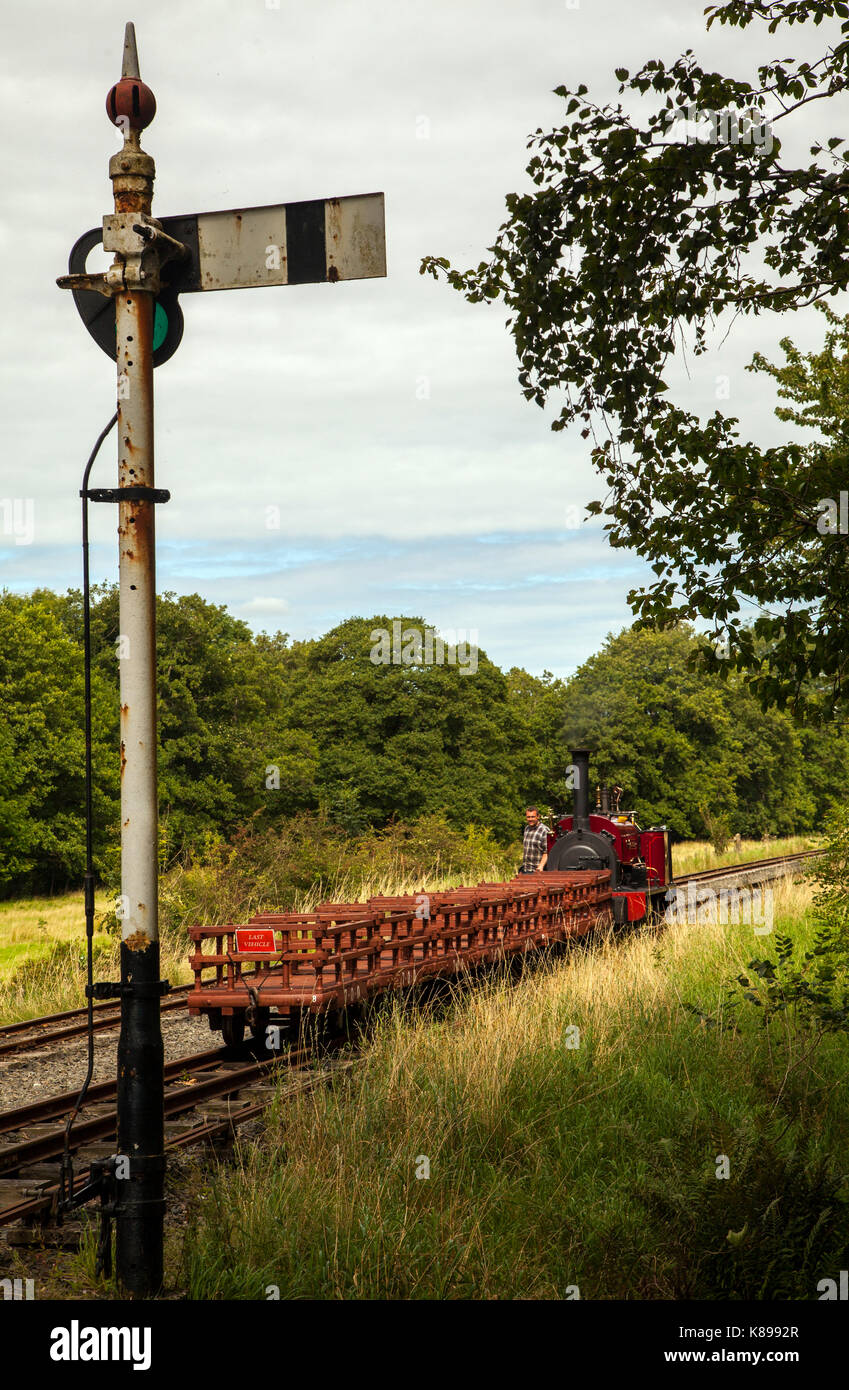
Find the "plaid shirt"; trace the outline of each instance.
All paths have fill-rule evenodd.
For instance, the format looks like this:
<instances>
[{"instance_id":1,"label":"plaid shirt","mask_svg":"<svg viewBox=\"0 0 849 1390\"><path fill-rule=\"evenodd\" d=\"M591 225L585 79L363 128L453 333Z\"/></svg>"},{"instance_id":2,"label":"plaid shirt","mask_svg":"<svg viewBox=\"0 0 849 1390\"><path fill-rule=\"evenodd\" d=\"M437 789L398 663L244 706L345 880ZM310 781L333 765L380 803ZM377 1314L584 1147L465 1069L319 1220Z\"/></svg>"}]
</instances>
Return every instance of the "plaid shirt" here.
<instances>
[{"instance_id":1,"label":"plaid shirt","mask_svg":"<svg viewBox=\"0 0 849 1390\"><path fill-rule=\"evenodd\" d=\"M524 829L523 842L523 869L527 872L535 871L547 849L549 830L541 821L534 826L526 825Z\"/></svg>"}]
</instances>

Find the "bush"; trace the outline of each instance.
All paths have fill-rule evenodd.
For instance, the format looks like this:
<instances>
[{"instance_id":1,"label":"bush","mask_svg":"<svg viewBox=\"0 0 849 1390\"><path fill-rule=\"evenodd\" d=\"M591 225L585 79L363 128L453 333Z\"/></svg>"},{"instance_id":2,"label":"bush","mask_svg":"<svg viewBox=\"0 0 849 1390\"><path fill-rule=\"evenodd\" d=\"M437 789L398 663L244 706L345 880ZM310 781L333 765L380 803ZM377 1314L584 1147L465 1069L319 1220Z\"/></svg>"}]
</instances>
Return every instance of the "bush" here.
<instances>
[{"instance_id":1,"label":"bush","mask_svg":"<svg viewBox=\"0 0 849 1390\"><path fill-rule=\"evenodd\" d=\"M699 804L699 811L702 817L708 837L715 852L721 855L726 849L731 839L731 827L727 815L712 813L705 804Z\"/></svg>"},{"instance_id":2,"label":"bush","mask_svg":"<svg viewBox=\"0 0 849 1390\"><path fill-rule=\"evenodd\" d=\"M739 974L731 985L732 1001L736 1006L741 999L761 1009L765 1028L777 1017L786 1026L777 1043L789 1043L795 1034L809 1033L817 1041L829 1032L849 1032L849 888L846 881L849 868L849 833L846 812L836 811L826 823L826 845L809 874L820 887L814 899L813 917L817 927L811 949L800 954L792 937L776 933L774 957L750 959L747 966L752 975Z\"/></svg>"},{"instance_id":3,"label":"bush","mask_svg":"<svg viewBox=\"0 0 849 1390\"><path fill-rule=\"evenodd\" d=\"M421 883L444 879L474 883L485 877L511 877L518 863L518 853L499 846L489 830L470 825L464 833L451 827L443 817L431 814L410 823L393 822L383 830L349 836L323 814L304 813L267 827L258 815L240 829L229 843L210 839L192 862L173 868L163 879L160 900L160 928L164 936L196 923L211 924L246 921L259 910L295 911L326 898L334 901L353 900L379 892L411 891Z\"/></svg>"},{"instance_id":4,"label":"bush","mask_svg":"<svg viewBox=\"0 0 849 1390\"><path fill-rule=\"evenodd\" d=\"M730 1178L719 1182L713 1173L679 1182L680 1191L670 1191L667 1173L646 1205L656 1220L673 1234L678 1255L673 1294L674 1298L705 1300L809 1300L824 1271L845 1268L848 1253L849 1205L846 1199L844 1178L822 1159L798 1151L784 1155L767 1134L753 1132L730 1147L736 1152Z\"/></svg>"}]
</instances>

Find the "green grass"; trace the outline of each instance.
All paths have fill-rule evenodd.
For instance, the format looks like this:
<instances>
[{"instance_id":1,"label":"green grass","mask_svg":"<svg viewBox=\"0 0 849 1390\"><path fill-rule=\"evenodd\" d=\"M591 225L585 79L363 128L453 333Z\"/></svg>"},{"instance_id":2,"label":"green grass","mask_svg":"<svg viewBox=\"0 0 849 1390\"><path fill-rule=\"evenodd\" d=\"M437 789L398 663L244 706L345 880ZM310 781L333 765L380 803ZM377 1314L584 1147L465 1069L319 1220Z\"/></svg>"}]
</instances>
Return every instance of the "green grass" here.
<instances>
[{"instance_id":1,"label":"green grass","mask_svg":"<svg viewBox=\"0 0 849 1390\"><path fill-rule=\"evenodd\" d=\"M86 970L84 906L82 892L0 903L0 1025L85 1006ZM119 967L119 945L115 936L103 929L110 905L104 896L97 895L94 946L96 978L116 978ZM182 941L164 944L163 965L174 983L191 978Z\"/></svg>"},{"instance_id":2,"label":"green grass","mask_svg":"<svg viewBox=\"0 0 849 1390\"><path fill-rule=\"evenodd\" d=\"M83 895L81 891L54 896L19 899L0 902L0 962L4 959L15 960L28 951L34 956L40 954L54 942L71 940L84 935L84 910ZM99 893L96 900L96 915L102 918L108 906L104 896ZM14 951L22 946L23 952Z\"/></svg>"},{"instance_id":3,"label":"green grass","mask_svg":"<svg viewBox=\"0 0 849 1390\"><path fill-rule=\"evenodd\" d=\"M512 984L504 974L459 997L443 1017L389 1011L378 1022L361 1064L327 1088L275 1107L262 1144L245 1146L208 1181L200 1175L179 1263L172 1262L171 1279L192 1298L262 1298L267 1284L278 1285L282 1299L560 1299L579 1291L583 1299L811 1299L820 1278L834 1276L849 1258L846 1182L849 1117L839 1092L849 1056L846 1037L825 1037L809 1055L805 1038L776 1027L764 1034L756 1009L732 1010L724 984L769 947L751 926L678 925L663 932L580 946ZM785 885L776 890L775 928L809 941L809 887ZM723 1154L731 1167L728 1179L716 1177ZM430 1162L430 1178L416 1178L423 1156Z\"/></svg>"},{"instance_id":4,"label":"green grass","mask_svg":"<svg viewBox=\"0 0 849 1390\"><path fill-rule=\"evenodd\" d=\"M12 973L14 967L29 959L43 958L50 953L51 947L48 942L39 942L33 943L24 942L0 947L0 975Z\"/></svg>"}]
</instances>

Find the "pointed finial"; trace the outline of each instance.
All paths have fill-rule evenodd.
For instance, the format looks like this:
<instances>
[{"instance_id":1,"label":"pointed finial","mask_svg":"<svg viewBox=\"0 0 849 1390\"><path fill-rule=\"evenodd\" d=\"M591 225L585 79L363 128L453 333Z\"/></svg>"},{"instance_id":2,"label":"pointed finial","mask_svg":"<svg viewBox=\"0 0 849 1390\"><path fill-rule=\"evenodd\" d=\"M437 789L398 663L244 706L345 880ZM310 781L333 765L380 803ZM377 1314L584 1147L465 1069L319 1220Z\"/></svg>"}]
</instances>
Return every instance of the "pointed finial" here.
<instances>
[{"instance_id":1,"label":"pointed finial","mask_svg":"<svg viewBox=\"0 0 849 1390\"><path fill-rule=\"evenodd\" d=\"M133 22L126 22L123 56L122 77L140 79L140 72L134 24Z\"/></svg>"},{"instance_id":2,"label":"pointed finial","mask_svg":"<svg viewBox=\"0 0 849 1390\"><path fill-rule=\"evenodd\" d=\"M107 97L107 112L111 121L122 129L126 142L132 132L138 132L146 128L153 119L156 111L156 103L153 93L140 77L134 24L130 21L126 25L123 55L122 78L111 89Z\"/></svg>"}]
</instances>

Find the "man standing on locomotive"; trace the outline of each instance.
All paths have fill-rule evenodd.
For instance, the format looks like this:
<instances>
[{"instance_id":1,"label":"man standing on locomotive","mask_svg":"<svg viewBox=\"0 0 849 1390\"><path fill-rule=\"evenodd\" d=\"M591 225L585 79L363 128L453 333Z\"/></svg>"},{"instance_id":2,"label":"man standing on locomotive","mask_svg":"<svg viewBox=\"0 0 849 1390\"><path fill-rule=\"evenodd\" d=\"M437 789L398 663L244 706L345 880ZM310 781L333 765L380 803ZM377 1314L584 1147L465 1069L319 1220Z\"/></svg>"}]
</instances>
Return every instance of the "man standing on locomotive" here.
<instances>
[{"instance_id":1,"label":"man standing on locomotive","mask_svg":"<svg viewBox=\"0 0 849 1390\"><path fill-rule=\"evenodd\" d=\"M541 821L537 807L527 807L525 814L525 826L523 836L523 861L519 871L523 873L531 873L543 870L547 860L547 848L549 829Z\"/></svg>"}]
</instances>

